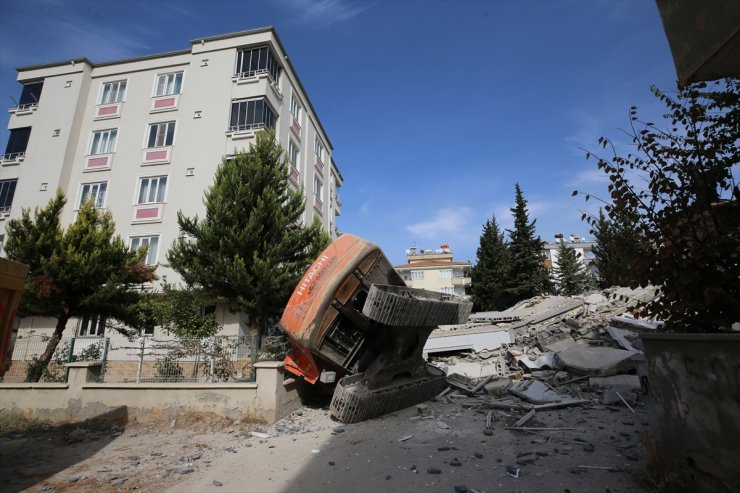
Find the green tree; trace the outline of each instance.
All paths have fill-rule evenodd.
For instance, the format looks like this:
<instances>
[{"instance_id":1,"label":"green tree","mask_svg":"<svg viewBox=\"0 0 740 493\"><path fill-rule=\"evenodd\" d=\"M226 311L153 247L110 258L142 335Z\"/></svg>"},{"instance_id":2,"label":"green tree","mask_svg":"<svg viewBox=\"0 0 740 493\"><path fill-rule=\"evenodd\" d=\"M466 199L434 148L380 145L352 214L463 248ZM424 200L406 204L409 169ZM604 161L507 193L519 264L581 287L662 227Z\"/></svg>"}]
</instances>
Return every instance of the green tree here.
<instances>
[{"instance_id":1,"label":"green tree","mask_svg":"<svg viewBox=\"0 0 740 493\"><path fill-rule=\"evenodd\" d=\"M574 248L568 245L565 241L561 241L557 251L557 265L554 269L554 273L556 289L558 294L566 296L570 296L580 294L589 289L593 286L592 278L579 258L579 255Z\"/></svg>"},{"instance_id":2,"label":"green tree","mask_svg":"<svg viewBox=\"0 0 740 493\"><path fill-rule=\"evenodd\" d=\"M282 149L271 133L260 132L247 152L239 152L232 158L224 159L217 169L213 184L205 193L206 214L203 219L187 217L178 212L178 222L182 235L172 246L167 257L172 267L180 274L187 285L201 289L208 296L225 303L232 311L245 313L249 316L250 336L255 337L262 333L267 320L281 313L295 285L313 260L326 246L328 238L317 221L309 226L303 226L300 219L306 207L301 190L292 191L289 186L288 166Z\"/></svg>"},{"instance_id":3,"label":"green tree","mask_svg":"<svg viewBox=\"0 0 740 493\"><path fill-rule=\"evenodd\" d=\"M477 262L471 272L471 289L476 310L485 311L506 309L510 304L504 292L510 269L510 259L507 245L494 215L484 225L477 252Z\"/></svg>"},{"instance_id":4,"label":"green tree","mask_svg":"<svg viewBox=\"0 0 740 493\"><path fill-rule=\"evenodd\" d=\"M527 202L518 183L515 186L515 207L511 209L514 219L514 230L507 230L510 239L509 248L511 259L511 268L505 293L512 303L545 293L550 289L551 285L549 274L544 265L542 251L544 243L536 233L535 227L536 219L530 222Z\"/></svg>"},{"instance_id":5,"label":"green tree","mask_svg":"<svg viewBox=\"0 0 740 493\"><path fill-rule=\"evenodd\" d=\"M640 254L629 260L633 271L639 275L635 282L642 286L651 284L660 288L661 296L646 305L648 313L663 320L667 330L702 332L728 328L740 319L740 226L740 190L733 174L740 163L740 79L729 78L714 82L687 85L671 95L654 87L651 92L667 107L663 122L658 124L640 119L634 106L631 110L629 134L633 145L628 155L621 155L607 138L598 139L601 147L612 151L609 157L598 157L597 167L608 175L611 200L605 207L612 221L623 218L635 228L644 241ZM592 225L595 218L586 218ZM586 152L587 160L593 154Z\"/></svg>"},{"instance_id":6,"label":"green tree","mask_svg":"<svg viewBox=\"0 0 740 493\"><path fill-rule=\"evenodd\" d=\"M158 326L167 332L174 334L179 337L206 337L214 335L222 328L217 321L214 313L209 313L205 308L211 304L201 291L193 288L177 289L179 288L165 281L161 284L161 292L147 293L140 301L137 307L140 327L152 326Z\"/></svg>"},{"instance_id":7,"label":"green tree","mask_svg":"<svg viewBox=\"0 0 740 493\"><path fill-rule=\"evenodd\" d=\"M641 254L642 249L645 248L644 241L641 237L639 231L634 224L629 224L624 218L618 217L612 220L600 209L599 214L591 224L591 232L594 236L595 242L593 253L594 257L593 262L599 273L599 287L606 288L612 286L635 286L639 283L640 273L634 271L633 259Z\"/></svg>"},{"instance_id":8,"label":"green tree","mask_svg":"<svg viewBox=\"0 0 740 493\"><path fill-rule=\"evenodd\" d=\"M30 209L24 209L20 218L10 221L7 228L8 238L5 250L8 258L29 265L29 273L19 311L22 316L49 316L57 319L55 330L38 362L28 376L30 381L38 381L51 360L69 319L75 317L102 315L124 323L135 323L136 318L132 308L140 297L139 284L156 279L154 266L143 265L145 250L131 251L115 232L115 226L110 213L96 209L91 202L85 203L77 213L77 219L64 231L60 224L60 214L67 200L59 190L56 196L43 208L36 208L32 219Z\"/></svg>"}]
</instances>

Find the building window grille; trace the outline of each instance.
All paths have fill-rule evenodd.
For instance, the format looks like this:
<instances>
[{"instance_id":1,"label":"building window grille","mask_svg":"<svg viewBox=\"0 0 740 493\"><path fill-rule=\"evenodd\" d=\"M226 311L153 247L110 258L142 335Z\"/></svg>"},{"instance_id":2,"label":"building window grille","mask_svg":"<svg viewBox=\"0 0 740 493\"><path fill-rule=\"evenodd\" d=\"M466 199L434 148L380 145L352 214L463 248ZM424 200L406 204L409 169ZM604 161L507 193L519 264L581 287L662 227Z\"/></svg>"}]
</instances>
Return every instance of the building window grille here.
<instances>
[{"instance_id":1,"label":"building window grille","mask_svg":"<svg viewBox=\"0 0 740 493\"><path fill-rule=\"evenodd\" d=\"M108 82L103 84L102 89L100 104L111 104L123 102L125 95L127 80L121 80L119 81Z\"/></svg>"},{"instance_id":2,"label":"building window grille","mask_svg":"<svg viewBox=\"0 0 740 493\"><path fill-rule=\"evenodd\" d=\"M167 184L167 176L160 176L156 177L151 177L141 178L138 197L137 204L142 204L163 203L165 196Z\"/></svg>"},{"instance_id":3,"label":"building window grille","mask_svg":"<svg viewBox=\"0 0 740 493\"><path fill-rule=\"evenodd\" d=\"M3 160L13 160L25 156L31 131L31 127L25 127L21 128L11 129L9 138L5 153L2 157Z\"/></svg>"},{"instance_id":4,"label":"building window grille","mask_svg":"<svg viewBox=\"0 0 740 493\"><path fill-rule=\"evenodd\" d=\"M18 179L9 179L7 180L0 180L0 213L9 213L11 209L15 191Z\"/></svg>"},{"instance_id":5,"label":"building window grille","mask_svg":"<svg viewBox=\"0 0 740 493\"><path fill-rule=\"evenodd\" d=\"M232 102L229 129L231 131L247 131L262 128L274 128L276 116L274 112L264 97L258 99L242 100Z\"/></svg>"},{"instance_id":6,"label":"building window grille","mask_svg":"<svg viewBox=\"0 0 740 493\"><path fill-rule=\"evenodd\" d=\"M150 124L149 128L147 146L149 148L169 146L172 145L174 139L175 125L176 122L172 121L168 122Z\"/></svg>"},{"instance_id":7,"label":"building window grille","mask_svg":"<svg viewBox=\"0 0 740 493\"><path fill-rule=\"evenodd\" d=\"M88 201L92 202L95 208L103 208L105 204L105 200L107 191L107 182L96 182L94 183L89 183L83 184L78 205L80 207Z\"/></svg>"},{"instance_id":8,"label":"building window grille","mask_svg":"<svg viewBox=\"0 0 740 493\"><path fill-rule=\"evenodd\" d=\"M181 93L183 73L181 70L180 72L176 72L158 75L156 81L155 97L163 96L176 95Z\"/></svg>"},{"instance_id":9,"label":"building window grille","mask_svg":"<svg viewBox=\"0 0 740 493\"><path fill-rule=\"evenodd\" d=\"M139 248L146 247L147 251L145 262L148 265L155 265L157 262L157 258L159 238L158 234L153 236L147 236L131 237L130 242L130 248L133 250L138 250Z\"/></svg>"},{"instance_id":10,"label":"building window grille","mask_svg":"<svg viewBox=\"0 0 740 493\"><path fill-rule=\"evenodd\" d=\"M111 153L115 152L115 147L117 139L117 129L107 129L109 130L104 130L93 132L93 136L91 144L90 155Z\"/></svg>"},{"instance_id":11,"label":"building window grille","mask_svg":"<svg viewBox=\"0 0 740 493\"><path fill-rule=\"evenodd\" d=\"M236 77L245 78L252 77L263 73L268 74L272 79L274 83L278 84L281 68L271 50L266 46L240 50L237 54L237 58L235 70Z\"/></svg>"}]
</instances>

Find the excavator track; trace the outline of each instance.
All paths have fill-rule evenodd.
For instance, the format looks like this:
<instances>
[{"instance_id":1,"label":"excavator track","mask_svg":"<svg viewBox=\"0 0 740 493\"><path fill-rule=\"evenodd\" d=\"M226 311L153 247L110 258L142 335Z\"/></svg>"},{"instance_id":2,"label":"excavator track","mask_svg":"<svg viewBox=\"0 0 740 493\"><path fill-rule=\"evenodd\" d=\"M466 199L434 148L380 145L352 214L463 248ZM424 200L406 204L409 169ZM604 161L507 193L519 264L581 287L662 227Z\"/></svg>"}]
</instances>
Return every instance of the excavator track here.
<instances>
[{"instance_id":1,"label":"excavator track","mask_svg":"<svg viewBox=\"0 0 740 493\"><path fill-rule=\"evenodd\" d=\"M472 303L459 296L439 293L420 289L416 289L398 286L376 284L370 288L367 299L363 308L363 314L370 319L387 326L404 326L435 327L441 325L452 325L466 322L472 309Z\"/></svg>"},{"instance_id":2,"label":"excavator track","mask_svg":"<svg viewBox=\"0 0 740 493\"><path fill-rule=\"evenodd\" d=\"M330 406L330 413L334 418L343 423L350 424L373 418L429 400L439 394L446 386L445 374L442 370L427 364L428 377L415 380L374 390L370 390L360 383L364 375L358 374L342 378L337 384Z\"/></svg>"}]
</instances>

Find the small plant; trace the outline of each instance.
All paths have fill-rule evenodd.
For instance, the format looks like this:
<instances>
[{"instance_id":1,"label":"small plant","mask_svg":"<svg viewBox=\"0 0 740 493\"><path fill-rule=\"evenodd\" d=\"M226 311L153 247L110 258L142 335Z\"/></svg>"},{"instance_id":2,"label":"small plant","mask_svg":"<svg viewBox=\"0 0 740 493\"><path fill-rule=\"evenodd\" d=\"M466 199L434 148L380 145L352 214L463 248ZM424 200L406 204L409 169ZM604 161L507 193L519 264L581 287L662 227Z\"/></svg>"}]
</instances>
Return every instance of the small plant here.
<instances>
[{"instance_id":1,"label":"small plant","mask_svg":"<svg viewBox=\"0 0 740 493\"><path fill-rule=\"evenodd\" d=\"M183 380L183 369L178 363L175 356L169 354L161 358L157 359L154 365L156 375L161 381L168 382L177 382Z\"/></svg>"}]
</instances>

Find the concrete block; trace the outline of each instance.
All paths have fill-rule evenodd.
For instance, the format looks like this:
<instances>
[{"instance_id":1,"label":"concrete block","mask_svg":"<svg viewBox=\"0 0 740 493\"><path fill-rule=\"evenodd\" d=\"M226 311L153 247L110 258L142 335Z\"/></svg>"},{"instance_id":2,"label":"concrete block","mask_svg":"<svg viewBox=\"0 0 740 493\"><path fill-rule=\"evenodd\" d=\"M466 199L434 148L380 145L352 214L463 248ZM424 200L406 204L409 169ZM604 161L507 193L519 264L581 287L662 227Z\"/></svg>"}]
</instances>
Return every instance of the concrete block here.
<instances>
[{"instance_id":1,"label":"concrete block","mask_svg":"<svg viewBox=\"0 0 740 493\"><path fill-rule=\"evenodd\" d=\"M493 380L484 386L485 392L490 395L499 396L506 394L509 387L512 383L509 378L498 378Z\"/></svg>"},{"instance_id":2,"label":"concrete block","mask_svg":"<svg viewBox=\"0 0 740 493\"><path fill-rule=\"evenodd\" d=\"M631 390L641 390L639 375L631 375L623 374L621 375L615 375L607 377L593 377L589 378L589 387L596 389L608 389L614 385L620 385Z\"/></svg>"},{"instance_id":3,"label":"concrete block","mask_svg":"<svg viewBox=\"0 0 740 493\"><path fill-rule=\"evenodd\" d=\"M583 375L608 376L634 369L634 364L630 359L634 353L629 351L604 347L576 347L557 353L557 357L570 372Z\"/></svg>"}]
</instances>

